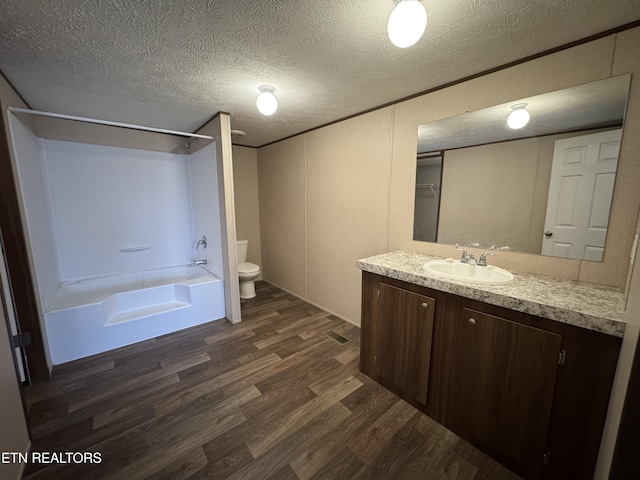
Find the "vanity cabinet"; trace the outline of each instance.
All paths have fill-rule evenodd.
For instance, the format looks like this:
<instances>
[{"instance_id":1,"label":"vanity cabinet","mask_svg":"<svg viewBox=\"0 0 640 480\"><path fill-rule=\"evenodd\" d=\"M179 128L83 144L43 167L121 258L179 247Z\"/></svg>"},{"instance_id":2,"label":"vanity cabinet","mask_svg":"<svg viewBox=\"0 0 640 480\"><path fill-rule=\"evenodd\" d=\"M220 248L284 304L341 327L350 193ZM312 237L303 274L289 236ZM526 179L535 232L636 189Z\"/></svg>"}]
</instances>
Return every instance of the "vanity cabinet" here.
<instances>
[{"instance_id":1,"label":"vanity cabinet","mask_svg":"<svg viewBox=\"0 0 640 480\"><path fill-rule=\"evenodd\" d=\"M370 273L363 272L361 371L526 479L592 479L620 346L620 338L515 311Z\"/></svg>"}]
</instances>

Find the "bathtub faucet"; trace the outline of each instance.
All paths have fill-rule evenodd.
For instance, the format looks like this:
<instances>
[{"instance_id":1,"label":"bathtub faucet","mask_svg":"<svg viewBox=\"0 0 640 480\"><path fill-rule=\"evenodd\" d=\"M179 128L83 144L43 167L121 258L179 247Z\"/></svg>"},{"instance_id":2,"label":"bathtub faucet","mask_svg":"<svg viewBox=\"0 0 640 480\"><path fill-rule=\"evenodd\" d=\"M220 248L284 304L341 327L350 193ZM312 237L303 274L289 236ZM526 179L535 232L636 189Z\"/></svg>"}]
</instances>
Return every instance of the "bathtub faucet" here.
<instances>
[{"instance_id":1,"label":"bathtub faucet","mask_svg":"<svg viewBox=\"0 0 640 480\"><path fill-rule=\"evenodd\" d=\"M201 239L196 243L196 251L200 245L203 245L203 248L206 249L207 247L207 240L205 235L202 235Z\"/></svg>"},{"instance_id":2,"label":"bathtub faucet","mask_svg":"<svg viewBox=\"0 0 640 480\"><path fill-rule=\"evenodd\" d=\"M195 260L193 264L195 266L201 265L205 265L207 264L207 260L205 259L201 260Z\"/></svg>"}]
</instances>

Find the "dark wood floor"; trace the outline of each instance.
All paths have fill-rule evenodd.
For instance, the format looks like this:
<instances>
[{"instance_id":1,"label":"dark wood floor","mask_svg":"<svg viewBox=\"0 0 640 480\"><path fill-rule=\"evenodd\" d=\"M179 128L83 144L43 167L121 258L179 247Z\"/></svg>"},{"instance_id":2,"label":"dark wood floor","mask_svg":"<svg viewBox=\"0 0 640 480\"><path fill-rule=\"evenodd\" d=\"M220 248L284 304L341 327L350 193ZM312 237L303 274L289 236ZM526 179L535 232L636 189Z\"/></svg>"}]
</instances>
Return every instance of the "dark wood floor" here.
<instances>
[{"instance_id":1,"label":"dark wood floor","mask_svg":"<svg viewBox=\"0 0 640 480\"><path fill-rule=\"evenodd\" d=\"M359 329L266 283L258 283L258 297L242 304L243 323L234 325L222 320L57 367L52 381L26 389L35 452L100 452L102 460L99 464L73 464L27 465L25 478L30 479L226 479L259 480L316 479L468 479L513 480L519 478L358 371Z\"/></svg>"}]
</instances>

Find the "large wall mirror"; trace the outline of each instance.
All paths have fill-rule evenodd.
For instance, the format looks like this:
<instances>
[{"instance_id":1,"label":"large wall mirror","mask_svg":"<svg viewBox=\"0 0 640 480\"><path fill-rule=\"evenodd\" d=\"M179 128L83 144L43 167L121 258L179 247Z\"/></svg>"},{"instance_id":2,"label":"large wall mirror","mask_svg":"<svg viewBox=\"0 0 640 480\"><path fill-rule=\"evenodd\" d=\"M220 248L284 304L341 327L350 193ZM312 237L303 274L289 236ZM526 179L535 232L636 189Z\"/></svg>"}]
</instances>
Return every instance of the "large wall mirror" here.
<instances>
[{"instance_id":1,"label":"large wall mirror","mask_svg":"<svg viewBox=\"0 0 640 480\"><path fill-rule=\"evenodd\" d=\"M559 91L527 98L418 126L418 136L414 218L414 240L451 244L501 248L518 252L601 261L604 249L629 86L631 75L623 75ZM515 129L507 125L508 116L515 110L526 110L530 119L523 127Z\"/></svg>"}]
</instances>

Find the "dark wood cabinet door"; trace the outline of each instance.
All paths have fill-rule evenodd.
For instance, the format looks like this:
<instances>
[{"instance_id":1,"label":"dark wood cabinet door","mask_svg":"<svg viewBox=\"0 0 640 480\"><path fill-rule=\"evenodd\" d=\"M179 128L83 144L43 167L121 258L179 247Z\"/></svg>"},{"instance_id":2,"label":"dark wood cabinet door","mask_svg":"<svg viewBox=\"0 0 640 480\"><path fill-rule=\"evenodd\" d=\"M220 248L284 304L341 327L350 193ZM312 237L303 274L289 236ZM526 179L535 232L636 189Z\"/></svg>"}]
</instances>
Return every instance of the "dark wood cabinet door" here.
<instances>
[{"instance_id":1,"label":"dark wood cabinet door","mask_svg":"<svg viewBox=\"0 0 640 480\"><path fill-rule=\"evenodd\" d=\"M463 307L455 319L454 347L455 351L452 364L453 421L456 431L497 458L502 458L504 464L526 478L535 478L539 476L542 465L559 355L561 347L561 335L521 324Z\"/></svg>"},{"instance_id":2,"label":"dark wood cabinet door","mask_svg":"<svg viewBox=\"0 0 640 480\"><path fill-rule=\"evenodd\" d=\"M380 382L411 403L422 405L426 405L429 382L435 303L433 298L382 283L379 286L378 304L375 329L376 335L372 342L372 352L374 363L373 378Z\"/></svg>"}]
</instances>

